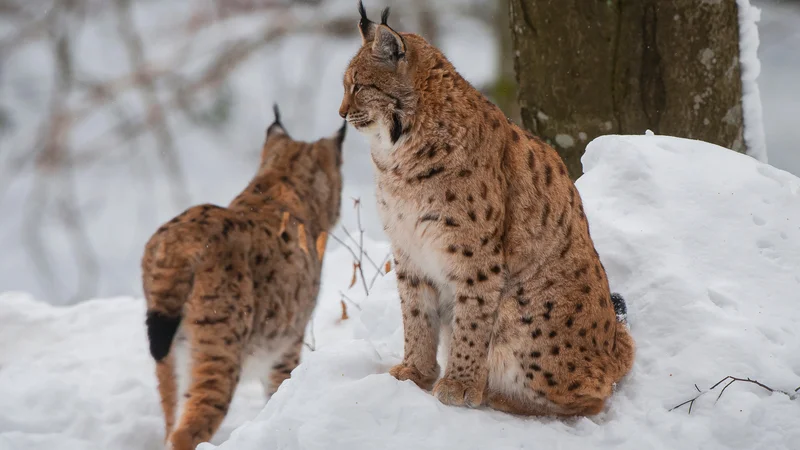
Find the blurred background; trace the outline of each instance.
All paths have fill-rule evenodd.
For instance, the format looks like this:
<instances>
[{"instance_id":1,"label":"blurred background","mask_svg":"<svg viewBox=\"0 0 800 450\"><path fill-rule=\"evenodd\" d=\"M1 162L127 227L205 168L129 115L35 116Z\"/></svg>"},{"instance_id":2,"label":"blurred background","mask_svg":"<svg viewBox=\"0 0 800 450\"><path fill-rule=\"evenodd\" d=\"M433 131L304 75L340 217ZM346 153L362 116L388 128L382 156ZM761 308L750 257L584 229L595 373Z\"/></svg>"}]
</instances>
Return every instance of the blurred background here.
<instances>
[{"instance_id":1,"label":"blurred background","mask_svg":"<svg viewBox=\"0 0 800 450\"><path fill-rule=\"evenodd\" d=\"M342 124L337 112L342 94L341 75L358 46L356 0L0 0L0 291L25 291L52 304L68 304L96 297L141 295L139 262L145 241L160 224L199 201L226 205L254 175L266 126L272 121L272 102L279 103L287 129L297 138L311 140L331 133ZM420 33L441 49L469 81L492 98L511 117L518 120L507 2L486 0L366 1L370 16L377 17L383 5L393 6L390 22L395 29ZM761 11L759 56L761 63L760 88L769 163L800 176L800 126L800 0L751 0ZM345 186L342 221L350 226L356 219L349 198L362 198L362 222L368 237L383 240L382 228L375 213L371 167L366 140L350 128L345 144Z\"/></svg>"}]
</instances>

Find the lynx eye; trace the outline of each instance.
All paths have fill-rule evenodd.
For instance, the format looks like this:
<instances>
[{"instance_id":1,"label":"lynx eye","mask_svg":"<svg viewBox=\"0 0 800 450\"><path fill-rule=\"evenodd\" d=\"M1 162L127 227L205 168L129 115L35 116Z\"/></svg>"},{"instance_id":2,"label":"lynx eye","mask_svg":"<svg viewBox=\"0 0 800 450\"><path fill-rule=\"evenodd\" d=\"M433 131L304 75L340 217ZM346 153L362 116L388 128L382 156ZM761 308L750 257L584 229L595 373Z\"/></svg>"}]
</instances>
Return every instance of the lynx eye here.
<instances>
[{"instance_id":1,"label":"lynx eye","mask_svg":"<svg viewBox=\"0 0 800 450\"><path fill-rule=\"evenodd\" d=\"M357 94L363 87L362 85L358 84L354 84L352 88L352 92L353 94Z\"/></svg>"}]
</instances>

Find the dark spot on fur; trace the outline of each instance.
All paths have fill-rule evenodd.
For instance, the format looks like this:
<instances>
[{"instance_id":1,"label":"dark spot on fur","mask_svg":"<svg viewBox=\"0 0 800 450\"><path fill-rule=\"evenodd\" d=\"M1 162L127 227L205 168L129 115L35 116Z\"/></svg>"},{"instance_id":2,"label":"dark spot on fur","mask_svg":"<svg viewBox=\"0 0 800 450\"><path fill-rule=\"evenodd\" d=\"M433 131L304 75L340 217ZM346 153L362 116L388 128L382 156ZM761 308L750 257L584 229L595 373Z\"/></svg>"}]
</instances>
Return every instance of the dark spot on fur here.
<instances>
[{"instance_id":1,"label":"dark spot on fur","mask_svg":"<svg viewBox=\"0 0 800 450\"><path fill-rule=\"evenodd\" d=\"M477 221L477 217L474 211L470 210L468 213L468 215L471 221L475 222Z\"/></svg>"},{"instance_id":2,"label":"dark spot on fur","mask_svg":"<svg viewBox=\"0 0 800 450\"><path fill-rule=\"evenodd\" d=\"M463 251L463 255L466 257L471 257L474 255L473 251L465 248Z\"/></svg>"},{"instance_id":3,"label":"dark spot on fur","mask_svg":"<svg viewBox=\"0 0 800 450\"><path fill-rule=\"evenodd\" d=\"M525 316L521 317L521 322L524 324L530 324L533 322L533 318L530 316Z\"/></svg>"},{"instance_id":4,"label":"dark spot on fur","mask_svg":"<svg viewBox=\"0 0 800 450\"><path fill-rule=\"evenodd\" d=\"M451 202L455 200L456 200L457 197L456 196L452 191L448 190L447 190L445 194L445 198L447 202Z\"/></svg>"},{"instance_id":5,"label":"dark spot on fur","mask_svg":"<svg viewBox=\"0 0 800 450\"><path fill-rule=\"evenodd\" d=\"M550 207L548 203L544 203L541 219L541 226L546 227L550 212Z\"/></svg>"},{"instance_id":6,"label":"dark spot on fur","mask_svg":"<svg viewBox=\"0 0 800 450\"><path fill-rule=\"evenodd\" d=\"M420 312L421 311L417 308L413 308L411 311L411 315L415 317L419 316Z\"/></svg>"},{"instance_id":7,"label":"dark spot on fur","mask_svg":"<svg viewBox=\"0 0 800 450\"><path fill-rule=\"evenodd\" d=\"M580 388L581 384L580 382L576 381L575 381L568 386L568 391L573 391L579 388Z\"/></svg>"},{"instance_id":8,"label":"dark spot on fur","mask_svg":"<svg viewBox=\"0 0 800 450\"><path fill-rule=\"evenodd\" d=\"M445 171L444 167L438 166L437 167L433 167L426 171L416 176L417 181L422 181L433 177Z\"/></svg>"},{"instance_id":9,"label":"dark spot on fur","mask_svg":"<svg viewBox=\"0 0 800 450\"><path fill-rule=\"evenodd\" d=\"M568 238L567 241L567 242L562 250L561 249L560 256L562 258L564 258L571 248L572 244L572 240Z\"/></svg>"},{"instance_id":10,"label":"dark spot on fur","mask_svg":"<svg viewBox=\"0 0 800 450\"><path fill-rule=\"evenodd\" d=\"M566 322L566 326L569 328L571 328L572 327L574 323L574 319L571 317L569 317Z\"/></svg>"},{"instance_id":11,"label":"dark spot on fur","mask_svg":"<svg viewBox=\"0 0 800 450\"><path fill-rule=\"evenodd\" d=\"M478 281L482 282L488 280L488 278L486 274L484 272L480 271L479 271L477 275L477 277Z\"/></svg>"},{"instance_id":12,"label":"dark spot on fur","mask_svg":"<svg viewBox=\"0 0 800 450\"><path fill-rule=\"evenodd\" d=\"M541 329L537 328L531 333L532 338L535 339L541 336L542 334L542 333Z\"/></svg>"},{"instance_id":13,"label":"dark spot on fur","mask_svg":"<svg viewBox=\"0 0 800 450\"><path fill-rule=\"evenodd\" d=\"M547 186L550 186L552 182L552 167L548 163L545 167L545 182Z\"/></svg>"},{"instance_id":14,"label":"dark spot on fur","mask_svg":"<svg viewBox=\"0 0 800 450\"><path fill-rule=\"evenodd\" d=\"M514 130L512 130L511 133L512 140L515 142L518 142L519 140L519 134Z\"/></svg>"},{"instance_id":15,"label":"dark spot on fur","mask_svg":"<svg viewBox=\"0 0 800 450\"><path fill-rule=\"evenodd\" d=\"M435 213L426 213L420 218L420 222L432 221L436 221L440 218L439 214Z\"/></svg>"},{"instance_id":16,"label":"dark spot on fur","mask_svg":"<svg viewBox=\"0 0 800 450\"><path fill-rule=\"evenodd\" d=\"M554 329L552 332L551 330L548 336L550 337L548 338L553 338L557 336L557 333Z\"/></svg>"},{"instance_id":17,"label":"dark spot on fur","mask_svg":"<svg viewBox=\"0 0 800 450\"><path fill-rule=\"evenodd\" d=\"M403 129L399 114L393 112L392 117L392 126L390 132L390 137L393 144L397 142L402 135L404 130Z\"/></svg>"},{"instance_id":18,"label":"dark spot on fur","mask_svg":"<svg viewBox=\"0 0 800 450\"><path fill-rule=\"evenodd\" d=\"M456 221L452 218L450 217L446 217L445 220L445 225L449 227L459 227L459 226Z\"/></svg>"}]
</instances>

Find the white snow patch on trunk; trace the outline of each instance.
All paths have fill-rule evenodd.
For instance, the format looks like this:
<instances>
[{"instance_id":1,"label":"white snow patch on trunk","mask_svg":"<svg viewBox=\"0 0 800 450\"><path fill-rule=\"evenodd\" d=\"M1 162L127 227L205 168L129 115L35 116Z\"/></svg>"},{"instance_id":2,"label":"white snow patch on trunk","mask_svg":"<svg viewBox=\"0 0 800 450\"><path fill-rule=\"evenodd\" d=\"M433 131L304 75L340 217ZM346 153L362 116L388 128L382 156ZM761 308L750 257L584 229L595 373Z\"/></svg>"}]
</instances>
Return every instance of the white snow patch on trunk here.
<instances>
[{"instance_id":1,"label":"white snow patch on trunk","mask_svg":"<svg viewBox=\"0 0 800 450\"><path fill-rule=\"evenodd\" d=\"M757 53L759 42L757 23L760 19L760 10L750 4L750 0L737 0L739 23L740 45L740 62L743 98L742 97L744 128L744 137L747 150L747 154L762 162L768 162L764 129L762 119L762 107L757 80L761 67Z\"/></svg>"}]
</instances>

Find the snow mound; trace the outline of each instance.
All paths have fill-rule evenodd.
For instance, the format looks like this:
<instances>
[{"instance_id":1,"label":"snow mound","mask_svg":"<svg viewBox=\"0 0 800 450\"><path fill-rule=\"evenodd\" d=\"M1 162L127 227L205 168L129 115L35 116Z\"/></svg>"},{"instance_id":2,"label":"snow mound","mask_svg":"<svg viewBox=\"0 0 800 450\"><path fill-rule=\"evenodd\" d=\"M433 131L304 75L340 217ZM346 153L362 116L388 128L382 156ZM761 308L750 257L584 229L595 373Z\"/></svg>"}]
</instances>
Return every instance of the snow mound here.
<instances>
[{"instance_id":1,"label":"snow mound","mask_svg":"<svg viewBox=\"0 0 800 450\"><path fill-rule=\"evenodd\" d=\"M352 340L332 344L310 355L254 421L236 430L219 450L280 449L531 448L701 449L796 449L800 438L800 401L747 384L733 384L715 404L720 387L696 400L690 416L686 408L668 410L697 394L694 384L704 390L725 376L752 377L776 389L791 390L800 385L800 342L796 325L800 319L800 179L733 151L691 140L650 136L633 137L609 136L592 141L583 160L585 174L578 182L596 243L615 290L626 295L632 332L638 344L638 356L632 373L622 381L604 412L593 418L558 420L547 418L520 418L491 411L447 407L409 382L398 382L386 373L402 356L401 318L393 279L384 279L365 304ZM198 449L207 450L215 447L206 443Z\"/></svg>"},{"instance_id":2,"label":"snow mound","mask_svg":"<svg viewBox=\"0 0 800 450\"><path fill-rule=\"evenodd\" d=\"M585 174L578 182L598 251L609 274L612 289L626 296L629 323L639 349L633 371L619 384L605 411L595 417L564 420L516 417L493 411L446 407L410 382L398 382L386 373L401 360L404 341L394 275L378 276L368 298L358 282L347 292L349 320L341 321L340 290L346 290L352 274L352 256L342 247L326 255L320 301L314 316L315 351L305 350L301 364L266 404L259 384L247 381L238 389L229 415L211 443L199 446L199 450L464 448L521 449L797 449L800 442L800 399L793 392L800 384L800 237L800 179L747 156L698 141L658 136L604 136L591 142L583 159ZM95 300L68 307L52 307L19 293L0 294L0 450L89 449L143 450L161 448L163 424L143 327L144 301L130 298ZM794 398L747 383L732 384L715 403L722 386L696 400L689 415L687 405L670 412L673 407L699 394L727 375L753 378L772 388L792 393ZM389 248L384 243L366 242L377 264Z\"/></svg>"}]
</instances>

